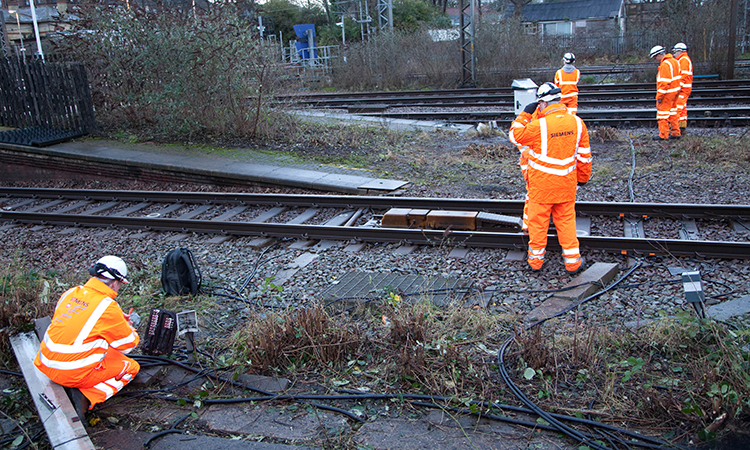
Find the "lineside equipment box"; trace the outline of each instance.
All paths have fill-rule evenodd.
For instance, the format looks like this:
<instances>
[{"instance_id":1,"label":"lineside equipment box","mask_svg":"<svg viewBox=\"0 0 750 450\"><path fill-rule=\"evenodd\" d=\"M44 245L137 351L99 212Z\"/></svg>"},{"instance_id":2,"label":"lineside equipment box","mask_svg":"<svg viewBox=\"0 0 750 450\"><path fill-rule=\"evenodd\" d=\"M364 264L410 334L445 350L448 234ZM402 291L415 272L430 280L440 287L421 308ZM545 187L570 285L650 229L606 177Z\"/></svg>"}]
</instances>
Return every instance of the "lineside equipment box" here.
<instances>
[{"instance_id":1,"label":"lineside equipment box","mask_svg":"<svg viewBox=\"0 0 750 450\"><path fill-rule=\"evenodd\" d=\"M478 212L436 210L434 211L423 209L397 208L393 208L385 213L381 221L381 226L389 228L420 228L443 229L449 228L463 230L476 230Z\"/></svg>"},{"instance_id":2,"label":"lineside equipment box","mask_svg":"<svg viewBox=\"0 0 750 450\"><path fill-rule=\"evenodd\" d=\"M457 211L444 211L438 210L436 211L431 211L427 216L427 227L434 229L448 229L446 228L465 230L476 230L476 219L479 212Z\"/></svg>"},{"instance_id":3,"label":"lineside equipment box","mask_svg":"<svg viewBox=\"0 0 750 450\"><path fill-rule=\"evenodd\" d=\"M424 228L426 224L427 214L431 211L426 209L396 208L392 208L384 215L381 221L381 226L389 228Z\"/></svg>"}]
</instances>

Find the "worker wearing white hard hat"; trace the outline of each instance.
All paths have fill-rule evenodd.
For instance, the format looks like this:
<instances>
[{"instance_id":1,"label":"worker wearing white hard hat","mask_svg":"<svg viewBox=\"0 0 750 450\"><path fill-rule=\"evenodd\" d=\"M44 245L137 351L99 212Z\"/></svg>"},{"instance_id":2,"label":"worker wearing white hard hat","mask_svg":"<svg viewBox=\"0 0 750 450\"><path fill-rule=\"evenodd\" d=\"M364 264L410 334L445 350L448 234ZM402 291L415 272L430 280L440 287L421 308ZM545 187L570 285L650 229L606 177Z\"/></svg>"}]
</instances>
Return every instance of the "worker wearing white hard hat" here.
<instances>
[{"instance_id":1,"label":"worker wearing white hard hat","mask_svg":"<svg viewBox=\"0 0 750 450\"><path fill-rule=\"evenodd\" d=\"M678 139L682 136L679 127L676 101L681 89L680 84L681 76L679 64L672 54L666 52L664 47L657 45L651 49L649 56L657 61L659 65L656 83L657 83L656 103L657 109L657 120L659 131L659 135L652 138L656 140Z\"/></svg>"},{"instance_id":2,"label":"worker wearing white hard hat","mask_svg":"<svg viewBox=\"0 0 750 450\"><path fill-rule=\"evenodd\" d=\"M561 90L561 101L568 109L571 114L577 114L578 96L578 84L580 80L580 70L573 65L575 61L575 55L570 52L563 54L563 67L557 70L554 77L554 84L558 86Z\"/></svg>"},{"instance_id":3,"label":"worker wearing white hard hat","mask_svg":"<svg viewBox=\"0 0 750 450\"><path fill-rule=\"evenodd\" d=\"M687 110L686 105L692 90L693 72L693 66L690 58L687 53L688 49L685 43L681 42L673 46L672 52L674 56L678 61L681 73L681 88L676 101L676 106L678 117L678 124L682 135L687 126Z\"/></svg>"},{"instance_id":4,"label":"worker wearing white hard hat","mask_svg":"<svg viewBox=\"0 0 750 450\"><path fill-rule=\"evenodd\" d=\"M35 366L52 380L66 388L80 418L97 403L103 402L118 392L134 378L140 369L139 363L125 355L136 347L140 340L129 315L125 315L115 300L119 290L129 282L127 278L128 272L125 262L117 256L109 255L101 258L89 268L90 279L83 285L74 287L63 293L56 306L50 325L46 331L35 361Z\"/></svg>"},{"instance_id":5,"label":"worker wearing white hard hat","mask_svg":"<svg viewBox=\"0 0 750 450\"><path fill-rule=\"evenodd\" d=\"M583 267L576 231L575 204L577 186L587 183L590 177L592 159L587 128L580 118L571 114L561 102L561 89L548 81L537 89L537 102L529 104L514 121L509 132L509 139L521 148L520 163L527 184L528 200L528 223L529 243L527 263L534 270L541 270L545 259L550 216L554 222L566 270L574 274Z\"/></svg>"}]
</instances>

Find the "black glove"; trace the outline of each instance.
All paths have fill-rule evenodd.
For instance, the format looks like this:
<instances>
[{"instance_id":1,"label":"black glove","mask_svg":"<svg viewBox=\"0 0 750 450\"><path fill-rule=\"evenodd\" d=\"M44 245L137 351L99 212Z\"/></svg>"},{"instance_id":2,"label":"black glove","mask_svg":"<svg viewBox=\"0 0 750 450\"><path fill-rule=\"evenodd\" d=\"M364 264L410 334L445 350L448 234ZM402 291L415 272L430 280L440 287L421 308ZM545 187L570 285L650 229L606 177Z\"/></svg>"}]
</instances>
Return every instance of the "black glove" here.
<instances>
[{"instance_id":1,"label":"black glove","mask_svg":"<svg viewBox=\"0 0 750 450\"><path fill-rule=\"evenodd\" d=\"M579 182L581 181L577 182L577 185L579 186L583 186L588 182Z\"/></svg>"},{"instance_id":2,"label":"black glove","mask_svg":"<svg viewBox=\"0 0 750 450\"><path fill-rule=\"evenodd\" d=\"M528 113L529 114L533 114L536 110L538 106L538 102L532 102L534 103L530 103L524 108L524 112Z\"/></svg>"}]
</instances>

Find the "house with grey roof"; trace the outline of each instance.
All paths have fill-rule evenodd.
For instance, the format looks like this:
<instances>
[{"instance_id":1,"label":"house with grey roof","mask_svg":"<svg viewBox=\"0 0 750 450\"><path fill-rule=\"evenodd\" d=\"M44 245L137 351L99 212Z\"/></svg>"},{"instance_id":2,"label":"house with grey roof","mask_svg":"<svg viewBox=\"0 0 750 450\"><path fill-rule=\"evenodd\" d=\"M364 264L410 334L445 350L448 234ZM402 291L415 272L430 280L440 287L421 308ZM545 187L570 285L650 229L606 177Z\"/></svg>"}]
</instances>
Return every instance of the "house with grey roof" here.
<instances>
[{"instance_id":1,"label":"house with grey roof","mask_svg":"<svg viewBox=\"0 0 750 450\"><path fill-rule=\"evenodd\" d=\"M523 8L522 24L526 33L544 36L565 36L574 37L584 35L592 36L601 35L624 35L626 24L626 15L625 0L570 0L566 1L559 1L527 4ZM512 17L514 10L512 3L506 11L506 17Z\"/></svg>"}]
</instances>

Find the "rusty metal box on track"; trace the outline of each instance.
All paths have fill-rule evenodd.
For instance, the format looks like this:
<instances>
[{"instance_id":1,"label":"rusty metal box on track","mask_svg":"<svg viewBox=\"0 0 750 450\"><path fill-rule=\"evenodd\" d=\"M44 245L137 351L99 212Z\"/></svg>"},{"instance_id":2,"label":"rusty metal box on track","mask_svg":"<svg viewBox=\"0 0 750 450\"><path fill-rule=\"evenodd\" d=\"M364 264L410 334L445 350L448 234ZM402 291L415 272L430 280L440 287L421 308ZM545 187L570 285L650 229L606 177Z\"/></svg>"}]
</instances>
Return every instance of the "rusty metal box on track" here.
<instances>
[{"instance_id":1,"label":"rusty metal box on track","mask_svg":"<svg viewBox=\"0 0 750 450\"><path fill-rule=\"evenodd\" d=\"M422 209L400 208L393 208L386 212L381 221L381 226L389 228L424 228L426 224L428 214L431 210Z\"/></svg>"},{"instance_id":2,"label":"rusty metal box on track","mask_svg":"<svg viewBox=\"0 0 750 450\"><path fill-rule=\"evenodd\" d=\"M479 212L459 211L450 211L438 210L436 211L430 211L427 217L427 227L434 229L448 229L446 228L465 230L476 230L476 219Z\"/></svg>"}]
</instances>

